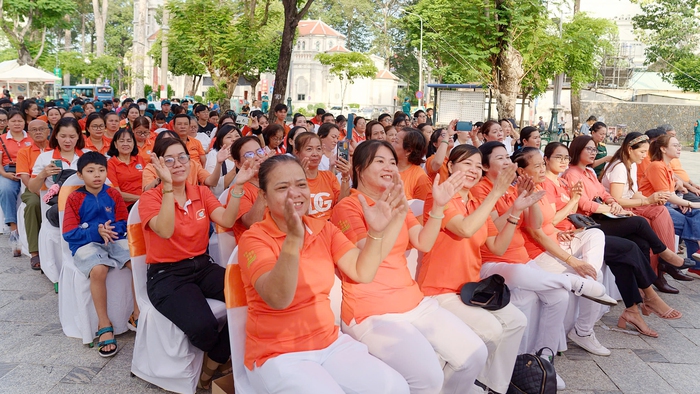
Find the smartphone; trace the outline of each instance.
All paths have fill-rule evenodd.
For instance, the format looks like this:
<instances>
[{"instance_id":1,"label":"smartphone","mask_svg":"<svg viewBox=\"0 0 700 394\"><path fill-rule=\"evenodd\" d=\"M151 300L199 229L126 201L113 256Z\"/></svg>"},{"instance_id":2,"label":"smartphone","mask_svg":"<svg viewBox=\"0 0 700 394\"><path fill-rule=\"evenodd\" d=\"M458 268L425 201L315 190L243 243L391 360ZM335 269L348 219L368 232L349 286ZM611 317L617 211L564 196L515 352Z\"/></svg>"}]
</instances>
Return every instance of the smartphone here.
<instances>
[{"instance_id":1,"label":"smartphone","mask_svg":"<svg viewBox=\"0 0 700 394\"><path fill-rule=\"evenodd\" d=\"M352 133L353 133L354 121L355 114L353 113L349 113L347 119L347 130L346 139L350 142L353 138Z\"/></svg>"},{"instance_id":2,"label":"smartphone","mask_svg":"<svg viewBox=\"0 0 700 394\"><path fill-rule=\"evenodd\" d=\"M472 131L473 129L473 125L471 121L458 121L456 127L456 131Z\"/></svg>"},{"instance_id":3,"label":"smartphone","mask_svg":"<svg viewBox=\"0 0 700 394\"><path fill-rule=\"evenodd\" d=\"M236 124L240 125L245 126L249 124L249 118L246 116L242 115L238 115L236 118Z\"/></svg>"},{"instance_id":4,"label":"smartphone","mask_svg":"<svg viewBox=\"0 0 700 394\"><path fill-rule=\"evenodd\" d=\"M343 158L345 160L349 162L349 152L350 140L346 139L344 140L338 141L337 146L337 154L339 158Z\"/></svg>"},{"instance_id":5,"label":"smartphone","mask_svg":"<svg viewBox=\"0 0 700 394\"><path fill-rule=\"evenodd\" d=\"M54 165L62 169L63 165L63 164L62 160L58 159L52 161ZM55 184L58 180L60 176L60 172L59 174L56 174L52 175L52 179Z\"/></svg>"}]
</instances>

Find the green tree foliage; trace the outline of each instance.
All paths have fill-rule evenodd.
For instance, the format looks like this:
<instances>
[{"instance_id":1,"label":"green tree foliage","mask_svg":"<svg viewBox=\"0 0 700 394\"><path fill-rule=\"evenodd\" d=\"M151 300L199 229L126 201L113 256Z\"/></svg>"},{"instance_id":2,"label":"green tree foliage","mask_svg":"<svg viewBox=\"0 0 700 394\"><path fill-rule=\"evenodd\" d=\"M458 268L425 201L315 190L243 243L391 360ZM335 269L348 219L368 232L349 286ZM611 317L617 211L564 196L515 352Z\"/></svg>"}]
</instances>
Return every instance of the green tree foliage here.
<instances>
[{"instance_id":1,"label":"green tree foliage","mask_svg":"<svg viewBox=\"0 0 700 394\"><path fill-rule=\"evenodd\" d=\"M79 52L75 51L59 52L57 55L58 61L64 73L69 73L73 76L94 80L108 77L117 70L120 60L113 56L105 55L98 57L92 54L84 56ZM48 59L51 64L54 60ZM50 69L48 66L44 68Z\"/></svg>"},{"instance_id":2,"label":"green tree foliage","mask_svg":"<svg viewBox=\"0 0 700 394\"><path fill-rule=\"evenodd\" d=\"M339 78L341 85L341 108L342 108L346 91L348 85L354 83L354 80L360 78L374 78L378 71L372 60L366 55L356 52L336 52L334 53L320 53L316 55L316 59L322 64L329 67L329 73Z\"/></svg>"},{"instance_id":3,"label":"green tree foliage","mask_svg":"<svg viewBox=\"0 0 700 394\"><path fill-rule=\"evenodd\" d=\"M375 6L375 2L368 0L340 1L335 0L316 0L309 12L309 19L321 19L326 23L346 36L346 46L350 51L367 52L371 49L372 40L367 38L372 36L373 21L376 19Z\"/></svg>"},{"instance_id":4,"label":"green tree foliage","mask_svg":"<svg viewBox=\"0 0 700 394\"><path fill-rule=\"evenodd\" d=\"M72 13L76 7L76 3L72 0L0 0L0 27L7 37L11 45L16 51L19 64L35 65L43 53L47 39L47 31L56 27L66 26L65 15Z\"/></svg>"},{"instance_id":5,"label":"green tree foliage","mask_svg":"<svg viewBox=\"0 0 700 394\"><path fill-rule=\"evenodd\" d=\"M252 18L242 13L249 11L251 5L247 2L236 2L229 0L173 0L168 3L170 17L168 38L169 58L169 70L176 75L201 75L206 72L212 76L217 97L231 97L238 81L239 76L246 76L256 82L260 73L273 70L277 64L276 53L280 40L278 32L281 28L281 7L270 3L253 11ZM159 64L161 54L159 37L149 53ZM220 99L222 105L227 106L228 100ZM209 96L215 96L214 91Z\"/></svg>"},{"instance_id":6,"label":"green tree foliage","mask_svg":"<svg viewBox=\"0 0 700 394\"><path fill-rule=\"evenodd\" d=\"M698 78L697 67L700 63L700 59L697 54L697 50L700 45L700 0L657 0L653 1L639 1L642 13L632 18L638 38L647 45L645 50L646 64L653 64L661 73L664 79L675 84L685 90L690 91L700 92L700 78Z\"/></svg>"}]
</instances>

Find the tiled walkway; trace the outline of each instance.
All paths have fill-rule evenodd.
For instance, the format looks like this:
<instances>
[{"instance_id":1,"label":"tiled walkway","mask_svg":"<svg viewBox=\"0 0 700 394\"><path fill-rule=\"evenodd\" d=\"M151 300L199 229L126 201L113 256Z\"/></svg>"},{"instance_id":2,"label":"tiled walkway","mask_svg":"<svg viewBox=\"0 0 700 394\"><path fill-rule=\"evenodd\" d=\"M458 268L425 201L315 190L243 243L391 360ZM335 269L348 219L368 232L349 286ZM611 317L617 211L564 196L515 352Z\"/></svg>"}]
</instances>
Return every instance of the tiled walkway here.
<instances>
[{"instance_id":1,"label":"tiled walkway","mask_svg":"<svg viewBox=\"0 0 700 394\"><path fill-rule=\"evenodd\" d=\"M58 317L57 298L52 285L43 275L30 269L28 258L11 258L6 236L0 236L0 393L20 394L59 393L164 393L162 390L136 378L129 377L134 334L128 333L117 337L121 350L113 359L105 359L98 356L97 351L81 344L78 339L67 338L62 332ZM682 291L679 295L662 295L669 305L683 312L684 316L680 320L668 321L654 316L645 318L649 325L661 335L656 339L609 330L615 327L623 306L617 306L597 324L596 334L602 344L613 351L610 357L593 356L571 343L563 356L556 358L555 365L567 384L566 393L665 393L693 394L700 393L700 382L695 378L700 365L700 279L693 282L677 282L669 278L670 283ZM700 183L700 153L684 152L681 160L693 179Z\"/></svg>"}]
</instances>

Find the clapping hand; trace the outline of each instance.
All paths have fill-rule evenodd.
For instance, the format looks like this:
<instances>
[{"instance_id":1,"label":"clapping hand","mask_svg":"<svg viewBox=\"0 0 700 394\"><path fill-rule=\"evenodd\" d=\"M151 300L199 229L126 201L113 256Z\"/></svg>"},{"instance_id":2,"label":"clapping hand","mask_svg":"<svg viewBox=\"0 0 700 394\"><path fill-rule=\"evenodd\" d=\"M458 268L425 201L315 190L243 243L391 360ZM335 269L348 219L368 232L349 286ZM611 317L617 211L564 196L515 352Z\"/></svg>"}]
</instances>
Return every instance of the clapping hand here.
<instances>
[{"instance_id":1,"label":"clapping hand","mask_svg":"<svg viewBox=\"0 0 700 394\"><path fill-rule=\"evenodd\" d=\"M515 177L516 169L518 164L512 163L505 168L500 171L498 176L494 184L493 191L497 192L501 196L506 192L511 185Z\"/></svg>"},{"instance_id":2,"label":"clapping hand","mask_svg":"<svg viewBox=\"0 0 700 394\"><path fill-rule=\"evenodd\" d=\"M113 230L115 227L111 225L111 220L109 220L103 224L98 224L98 232L106 244L113 242L119 238L118 234Z\"/></svg>"},{"instance_id":3,"label":"clapping hand","mask_svg":"<svg viewBox=\"0 0 700 394\"><path fill-rule=\"evenodd\" d=\"M396 170L393 175L393 185L385 190L373 206L370 207L363 195L359 195L359 200L362 206L365 220L368 225L368 231L372 231L374 236L380 236L394 217L405 216L408 209L408 205L405 196L402 182Z\"/></svg>"},{"instance_id":4,"label":"clapping hand","mask_svg":"<svg viewBox=\"0 0 700 394\"><path fill-rule=\"evenodd\" d=\"M169 170L166 165L163 157L158 157L153 153L151 153L151 162L159 178L163 184L172 184L172 176Z\"/></svg>"},{"instance_id":5,"label":"clapping hand","mask_svg":"<svg viewBox=\"0 0 700 394\"><path fill-rule=\"evenodd\" d=\"M581 196L583 191L583 184L580 180L574 184L571 188L570 193L570 198L573 199L580 199Z\"/></svg>"},{"instance_id":6,"label":"clapping hand","mask_svg":"<svg viewBox=\"0 0 700 394\"><path fill-rule=\"evenodd\" d=\"M433 183L432 192L435 206L442 207L445 205L454 197L457 192L463 188L466 181L465 175L462 171L457 171L450 176L446 181L440 184L440 175L437 174Z\"/></svg>"},{"instance_id":7,"label":"clapping hand","mask_svg":"<svg viewBox=\"0 0 700 394\"><path fill-rule=\"evenodd\" d=\"M234 181L235 185L243 186L247 182L254 178L257 174L261 163L253 159L248 159L243 162L243 164L236 175Z\"/></svg>"},{"instance_id":8,"label":"clapping hand","mask_svg":"<svg viewBox=\"0 0 700 394\"><path fill-rule=\"evenodd\" d=\"M513 204L513 211L522 211L536 203L544 197L546 193L544 190L539 191L535 192L531 192L526 190L521 193L517 197Z\"/></svg>"},{"instance_id":9,"label":"clapping hand","mask_svg":"<svg viewBox=\"0 0 700 394\"><path fill-rule=\"evenodd\" d=\"M230 148L230 144L223 146L217 153L216 157L217 161L217 163L221 164L222 163L231 157Z\"/></svg>"},{"instance_id":10,"label":"clapping hand","mask_svg":"<svg viewBox=\"0 0 700 394\"><path fill-rule=\"evenodd\" d=\"M518 194L520 194L525 191L529 192L533 192L535 188L535 184L531 176L527 175L528 174L524 174L517 177L517 186Z\"/></svg>"}]
</instances>

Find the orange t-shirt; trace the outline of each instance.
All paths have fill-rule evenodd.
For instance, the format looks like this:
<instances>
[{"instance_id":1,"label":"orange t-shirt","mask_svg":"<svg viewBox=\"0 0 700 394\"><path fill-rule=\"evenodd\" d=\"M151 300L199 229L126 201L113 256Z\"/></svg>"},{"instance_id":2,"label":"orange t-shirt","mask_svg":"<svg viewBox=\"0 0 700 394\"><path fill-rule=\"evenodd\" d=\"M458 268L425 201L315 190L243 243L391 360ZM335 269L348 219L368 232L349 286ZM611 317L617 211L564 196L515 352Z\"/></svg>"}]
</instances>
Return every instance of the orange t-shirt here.
<instances>
[{"instance_id":1,"label":"orange t-shirt","mask_svg":"<svg viewBox=\"0 0 700 394\"><path fill-rule=\"evenodd\" d=\"M238 214L237 215L236 221L233 227L234 236L237 242L239 241L241 237L248 229L242 222L242 216L249 212L252 208L258 196L259 188L250 182L244 183L244 195L240 198ZM226 207L232 197L231 198L230 192L227 196ZM265 215L269 210L265 207Z\"/></svg>"},{"instance_id":2,"label":"orange t-shirt","mask_svg":"<svg viewBox=\"0 0 700 394\"><path fill-rule=\"evenodd\" d=\"M432 190L432 184L431 180L426 173L420 166L414 165L410 165L410 167L399 173L400 176L404 184L404 191L407 200L416 199L424 201Z\"/></svg>"},{"instance_id":3,"label":"orange t-shirt","mask_svg":"<svg viewBox=\"0 0 700 394\"><path fill-rule=\"evenodd\" d=\"M447 166L449 159L449 155L446 156L439 170L440 171L435 172L431 170L431 163L435 157L435 155L431 155L433 156L428 157L425 164L426 168L427 174L432 184L438 172L440 175L440 183L444 182L449 176L449 172Z\"/></svg>"},{"instance_id":4,"label":"orange t-shirt","mask_svg":"<svg viewBox=\"0 0 700 394\"><path fill-rule=\"evenodd\" d=\"M334 206L340 197L340 185L335 175L330 171L318 171L318 176L314 179L307 178L308 185L310 190L310 202L308 215L315 218L329 220Z\"/></svg>"},{"instance_id":5,"label":"orange t-shirt","mask_svg":"<svg viewBox=\"0 0 700 394\"><path fill-rule=\"evenodd\" d=\"M41 153L53 150L47 145L42 151L34 142L30 146L22 148L17 152L16 163L16 175L26 174L31 176L33 167L36 160Z\"/></svg>"},{"instance_id":6,"label":"orange t-shirt","mask_svg":"<svg viewBox=\"0 0 700 394\"><path fill-rule=\"evenodd\" d=\"M569 191L562 185L566 182L560 178L558 180L560 184L558 184L547 178L541 185L546 192L546 196L550 203L554 203L556 211L562 210L570 200ZM569 220L565 218L554 227L562 231L570 231L576 228L574 226ZM578 207L576 205L569 214L572 214L577 212Z\"/></svg>"},{"instance_id":7,"label":"orange t-shirt","mask_svg":"<svg viewBox=\"0 0 700 394\"><path fill-rule=\"evenodd\" d=\"M539 207L542 213L543 220L541 228L546 235L558 243L557 235L559 231L552 223L554 216L556 212L554 208L546 195L539 201L538 200ZM539 243L532 238L527 231L523 231L523 235L525 240L525 248L530 258L533 259L541 254L545 252L545 250L540 243ZM537 190L543 190L539 186Z\"/></svg>"},{"instance_id":8,"label":"orange t-shirt","mask_svg":"<svg viewBox=\"0 0 700 394\"><path fill-rule=\"evenodd\" d=\"M423 295L408 269L405 253L410 242L408 230L420 224L409 210L406 217L405 222L390 253L380 266L373 281L368 284L358 284L341 274L341 278L343 282L343 297L341 315L342 320L348 325L354 318L358 324L368 317L389 313L404 313L414 308L423 300ZM331 221L354 243L366 238L368 229L358 197L360 193L356 189L352 189L350 195L337 204L331 217ZM369 205L374 205L374 201L365 196Z\"/></svg>"},{"instance_id":9,"label":"orange t-shirt","mask_svg":"<svg viewBox=\"0 0 700 394\"><path fill-rule=\"evenodd\" d=\"M486 220L486 225L482 226L472 237L464 238L451 232L447 229L447 225L455 216L462 216L466 217L479 207L470 194L468 202L464 202L458 193L445 207L439 235L431 251L425 254L422 261L417 281L424 294L428 296L450 293L457 293L462 285L467 282L477 282L481 280L480 273L482 261L480 248L485 245L487 238L499 235L498 231L490 217ZM432 192L425 201L423 218L426 222L429 217L429 211L433 203Z\"/></svg>"},{"instance_id":10,"label":"orange t-shirt","mask_svg":"<svg viewBox=\"0 0 700 394\"><path fill-rule=\"evenodd\" d=\"M84 131L86 130L86 126L87 116L86 116L81 119L78 120L79 126L81 127L81 131L85 132Z\"/></svg>"},{"instance_id":11,"label":"orange t-shirt","mask_svg":"<svg viewBox=\"0 0 700 394\"><path fill-rule=\"evenodd\" d=\"M521 229L523 222L521 213L521 219L516 227L512 240L507 250L501 257L494 254L484 245L481 250L482 258L483 262L498 262L521 263L527 263L530 259L524 246L525 241ZM485 175L470 191L480 205L493 188L493 183ZM513 204L517 196L517 188L514 186L510 186L505 194L496 203L495 208L499 215L503 215Z\"/></svg>"},{"instance_id":12,"label":"orange t-shirt","mask_svg":"<svg viewBox=\"0 0 700 394\"><path fill-rule=\"evenodd\" d=\"M12 162L16 163L18 153L20 149L33 145L33 140L23 131L23 138L18 141L11 137L11 133L8 132L0 136L0 138L4 144L4 146L0 145L0 154L2 154L2 166L6 166ZM8 154L10 155L8 158Z\"/></svg>"},{"instance_id":13,"label":"orange t-shirt","mask_svg":"<svg viewBox=\"0 0 700 394\"><path fill-rule=\"evenodd\" d=\"M264 220L253 225L241 238L238 248L239 265L248 303L244 365L250 370L265 363L268 359L287 353L325 349L338 338L338 328L334 323L334 315L330 306L329 294L333 286L336 264L344 255L355 247L338 229L329 222L304 216L302 219L307 229L299 258L299 273L297 287L291 304L283 310L272 309L260 296L253 285L264 274L271 271L277 263L286 234L279 229L268 213Z\"/></svg>"},{"instance_id":14,"label":"orange t-shirt","mask_svg":"<svg viewBox=\"0 0 700 394\"><path fill-rule=\"evenodd\" d=\"M111 142L111 140L107 136L103 136L102 141L103 145L101 149L97 149L97 148L88 136L84 138L85 144L85 149L98 152L104 155L106 155L109 150Z\"/></svg>"},{"instance_id":15,"label":"orange t-shirt","mask_svg":"<svg viewBox=\"0 0 700 394\"><path fill-rule=\"evenodd\" d=\"M145 141L144 145L140 147L137 146L139 152L139 156L141 156L145 164L149 164L151 162L151 158L150 156L152 152L155 140L154 138L149 138L149 139Z\"/></svg>"},{"instance_id":16,"label":"orange t-shirt","mask_svg":"<svg viewBox=\"0 0 700 394\"><path fill-rule=\"evenodd\" d=\"M191 185L199 185L204 183L211 174L203 168L200 162L195 160L190 160L190 170L186 182ZM154 167L150 162L145 167L142 173L142 188L148 185L158 177Z\"/></svg>"},{"instance_id":17,"label":"orange t-shirt","mask_svg":"<svg viewBox=\"0 0 700 394\"><path fill-rule=\"evenodd\" d=\"M644 196L649 196L658 191L666 192L667 191L673 193L675 189L675 182L673 176L673 171L670 166L662 161L653 161L646 169L639 184L639 190Z\"/></svg>"},{"instance_id":18,"label":"orange t-shirt","mask_svg":"<svg viewBox=\"0 0 700 394\"><path fill-rule=\"evenodd\" d=\"M642 162L637 164L637 185L641 184L641 182L648 167L651 163L651 160L649 155L647 155L642 161Z\"/></svg>"},{"instance_id":19,"label":"orange t-shirt","mask_svg":"<svg viewBox=\"0 0 700 394\"><path fill-rule=\"evenodd\" d=\"M112 187L117 188L122 192L137 195L142 195L142 188L143 172L145 165L141 155L130 156L130 162L127 164L123 162L117 157L112 157L108 160L108 164L107 168L108 172L108 177L112 183ZM129 205L133 204L133 202L126 204Z\"/></svg>"},{"instance_id":20,"label":"orange t-shirt","mask_svg":"<svg viewBox=\"0 0 700 394\"><path fill-rule=\"evenodd\" d=\"M685 182L690 182L690 178L688 174L682 167L680 160L677 158L673 158L670 162L671 169L673 170L673 173Z\"/></svg>"},{"instance_id":21,"label":"orange t-shirt","mask_svg":"<svg viewBox=\"0 0 700 394\"><path fill-rule=\"evenodd\" d=\"M200 141L195 138L191 138L187 137L186 146L189 154L192 161L196 161L201 163L200 156L207 156Z\"/></svg>"},{"instance_id":22,"label":"orange t-shirt","mask_svg":"<svg viewBox=\"0 0 700 394\"><path fill-rule=\"evenodd\" d=\"M185 184L188 201L183 208L175 200L175 216L174 221L175 231L169 239L160 238L149 226L149 221L159 213L163 198L162 190L163 184L143 193L140 199L139 209L146 245L146 263L168 263L177 262L206 253L209 242L210 215L217 208L222 206L207 186L196 186Z\"/></svg>"}]
</instances>

